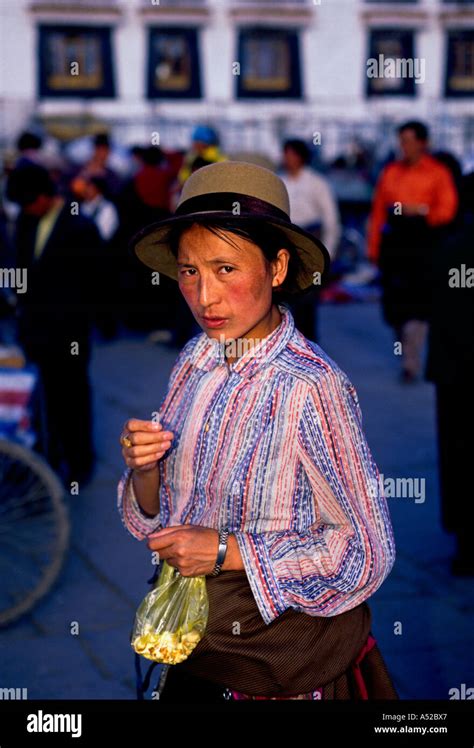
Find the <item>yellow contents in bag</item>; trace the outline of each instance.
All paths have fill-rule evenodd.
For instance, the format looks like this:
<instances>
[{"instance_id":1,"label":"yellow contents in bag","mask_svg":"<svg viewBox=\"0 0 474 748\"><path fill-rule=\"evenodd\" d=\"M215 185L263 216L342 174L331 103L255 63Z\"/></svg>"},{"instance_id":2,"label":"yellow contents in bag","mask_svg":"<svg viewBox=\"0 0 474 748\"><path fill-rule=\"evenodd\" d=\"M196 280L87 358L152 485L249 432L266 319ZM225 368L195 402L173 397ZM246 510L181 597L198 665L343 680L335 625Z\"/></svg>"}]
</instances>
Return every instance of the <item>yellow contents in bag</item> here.
<instances>
[{"instance_id":1,"label":"yellow contents in bag","mask_svg":"<svg viewBox=\"0 0 474 748\"><path fill-rule=\"evenodd\" d=\"M166 664L176 664L186 659L204 635L208 617L208 600L205 576L191 577L184 577L164 560L161 571L153 589L147 594L137 610L131 638L131 645L135 652L153 661Z\"/></svg>"}]
</instances>

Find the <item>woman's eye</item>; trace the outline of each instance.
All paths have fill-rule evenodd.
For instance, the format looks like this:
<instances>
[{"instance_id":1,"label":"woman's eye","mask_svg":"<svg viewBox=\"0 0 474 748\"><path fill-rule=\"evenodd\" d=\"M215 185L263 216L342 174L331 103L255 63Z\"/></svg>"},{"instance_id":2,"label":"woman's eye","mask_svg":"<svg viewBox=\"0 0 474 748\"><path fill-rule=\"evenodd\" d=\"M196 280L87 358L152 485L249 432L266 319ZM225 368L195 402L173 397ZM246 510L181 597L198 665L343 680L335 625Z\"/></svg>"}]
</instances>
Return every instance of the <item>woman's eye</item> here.
<instances>
[{"instance_id":1,"label":"woman's eye","mask_svg":"<svg viewBox=\"0 0 474 748\"><path fill-rule=\"evenodd\" d=\"M194 268L188 268L190 269L185 269L180 271L180 275L183 277L192 277L188 274L194 274ZM221 266L220 270L225 269L231 272L235 269L231 266ZM227 272L224 274L228 274Z\"/></svg>"}]
</instances>

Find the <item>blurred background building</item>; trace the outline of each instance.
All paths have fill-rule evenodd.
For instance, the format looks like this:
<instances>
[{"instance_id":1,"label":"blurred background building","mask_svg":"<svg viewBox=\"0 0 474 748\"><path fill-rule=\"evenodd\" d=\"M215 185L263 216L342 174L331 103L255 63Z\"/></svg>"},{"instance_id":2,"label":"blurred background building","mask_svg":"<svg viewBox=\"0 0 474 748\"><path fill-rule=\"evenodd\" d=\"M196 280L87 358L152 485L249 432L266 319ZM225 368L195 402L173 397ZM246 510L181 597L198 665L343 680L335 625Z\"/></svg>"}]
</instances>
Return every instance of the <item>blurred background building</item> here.
<instances>
[{"instance_id":1,"label":"blurred background building","mask_svg":"<svg viewBox=\"0 0 474 748\"><path fill-rule=\"evenodd\" d=\"M313 137L326 161L354 148L354 138L383 151L393 140L393 124L410 116L431 121L434 146L454 152L462 161L471 160L474 128L474 0L127 0L17 0L0 4L3 61L0 97L0 147L9 146L19 130L36 125L63 142L108 128L117 143L126 145L155 137L171 149L187 148L194 123L204 121L218 128L224 152L257 151L277 160L283 136ZM369 78L367 60L384 58L417 59L424 65L423 82L411 76Z\"/></svg>"}]
</instances>

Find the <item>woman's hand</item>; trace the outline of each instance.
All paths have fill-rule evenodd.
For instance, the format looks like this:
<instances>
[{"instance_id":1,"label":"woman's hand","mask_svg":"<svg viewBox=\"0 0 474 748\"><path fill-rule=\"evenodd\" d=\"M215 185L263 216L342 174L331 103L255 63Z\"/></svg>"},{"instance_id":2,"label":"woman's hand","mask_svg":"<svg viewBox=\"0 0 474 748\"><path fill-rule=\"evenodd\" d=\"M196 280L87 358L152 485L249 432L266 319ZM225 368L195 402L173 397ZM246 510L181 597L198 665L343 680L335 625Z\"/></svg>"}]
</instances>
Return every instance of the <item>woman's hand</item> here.
<instances>
[{"instance_id":1,"label":"woman's hand","mask_svg":"<svg viewBox=\"0 0 474 748\"><path fill-rule=\"evenodd\" d=\"M199 576L209 574L213 571L217 558L219 543L219 532L215 529L189 524L168 527L148 535L148 547L153 551L158 551L161 559L165 559L170 565L178 569L181 575L187 577ZM222 570L235 570L244 568L235 537L231 533L228 538L228 546Z\"/></svg>"},{"instance_id":2,"label":"woman's hand","mask_svg":"<svg viewBox=\"0 0 474 748\"><path fill-rule=\"evenodd\" d=\"M156 468L159 461L170 447L174 432L163 431L162 424L152 420L129 419L124 425L120 438L122 446L122 454L127 466L139 472L145 472ZM125 436L131 441L131 446L124 446L122 440Z\"/></svg>"}]
</instances>

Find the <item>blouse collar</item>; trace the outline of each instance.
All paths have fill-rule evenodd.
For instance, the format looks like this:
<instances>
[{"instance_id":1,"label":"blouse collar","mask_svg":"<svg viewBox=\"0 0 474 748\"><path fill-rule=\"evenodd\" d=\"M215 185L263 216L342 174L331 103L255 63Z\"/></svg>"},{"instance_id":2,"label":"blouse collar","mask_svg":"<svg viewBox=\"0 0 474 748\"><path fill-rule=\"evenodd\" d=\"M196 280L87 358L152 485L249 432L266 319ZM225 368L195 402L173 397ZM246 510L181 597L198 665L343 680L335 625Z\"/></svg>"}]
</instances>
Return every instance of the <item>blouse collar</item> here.
<instances>
[{"instance_id":1,"label":"blouse collar","mask_svg":"<svg viewBox=\"0 0 474 748\"><path fill-rule=\"evenodd\" d=\"M278 307L282 316L280 323L269 335L261 339L253 346L244 339L237 339L234 343L237 347L236 354L241 353L235 362L229 365L229 373L237 373L242 376L252 376L275 359L287 345L295 330L294 318L288 306L279 302ZM226 347L232 343L222 343L217 340L209 338L204 331L200 336L194 350L192 359L195 366L208 372L218 366L228 366L225 356Z\"/></svg>"}]
</instances>

